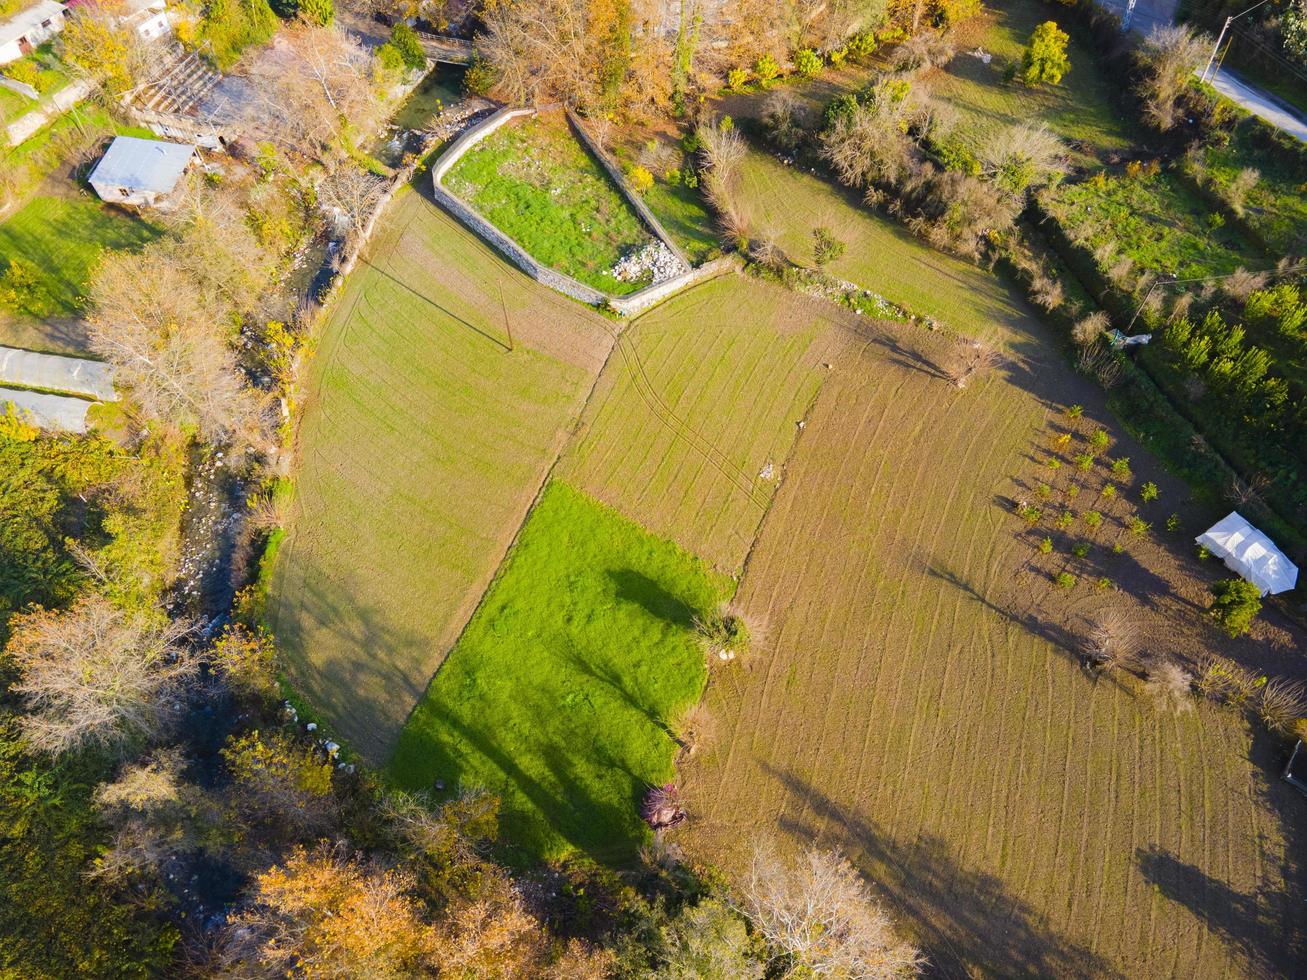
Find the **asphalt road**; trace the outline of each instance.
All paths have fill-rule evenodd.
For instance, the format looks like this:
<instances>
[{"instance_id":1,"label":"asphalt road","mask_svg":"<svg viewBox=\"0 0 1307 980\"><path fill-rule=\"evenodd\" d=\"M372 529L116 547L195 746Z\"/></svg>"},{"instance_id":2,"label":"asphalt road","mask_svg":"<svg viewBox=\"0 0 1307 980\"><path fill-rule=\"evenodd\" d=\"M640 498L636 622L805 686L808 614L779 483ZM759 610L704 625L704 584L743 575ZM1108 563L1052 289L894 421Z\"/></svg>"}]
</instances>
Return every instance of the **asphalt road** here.
<instances>
[{"instance_id":1,"label":"asphalt road","mask_svg":"<svg viewBox=\"0 0 1307 980\"><path fill-rule=\"evenodd\" d=\"M1302 141L1307 142L1307 119L1281 100L1243 81L1227 69L1219 69L1210 80L1218 91L1247 110ZM1155 25L1173 23L1179 0L1137 0L1131 21L1131 30L1146 35ZM1099 0L1101 5L1123 15L1127 5L1126 0Z\"/></svg>"}]
</instances>

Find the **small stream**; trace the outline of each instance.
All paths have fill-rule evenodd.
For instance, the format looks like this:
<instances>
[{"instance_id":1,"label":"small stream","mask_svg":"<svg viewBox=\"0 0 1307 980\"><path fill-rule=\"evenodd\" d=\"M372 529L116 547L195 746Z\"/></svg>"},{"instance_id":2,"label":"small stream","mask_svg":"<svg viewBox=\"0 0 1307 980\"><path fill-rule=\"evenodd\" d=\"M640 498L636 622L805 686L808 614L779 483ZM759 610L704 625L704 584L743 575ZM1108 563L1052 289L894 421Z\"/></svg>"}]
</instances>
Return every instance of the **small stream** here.
<instances>
[{"instance_id":1,"label":"small stream","mask_svg":"<svg viewBox=\"0 0 1307 980\"><path fill-rule=\"evenodd\" d=\"M190 464L191 483L186 512L183 516L178 580L166 600L172 615L194 618L201 622L206 636L217 630L225 620L235 593L248 573L249 555L237 555L247 541L244 531L247 486L243 477L244 463L223 450L197 449ZM463 67L438 65L417 85L401 105L371 151L388 166L399 166L406 153L424 145L424 132L430 129L443 111L461 101ZM289 294L301 305L319 301L335 276L340 243L320 234L299 254L285 282Z\"/></svg>"}]
</instances>

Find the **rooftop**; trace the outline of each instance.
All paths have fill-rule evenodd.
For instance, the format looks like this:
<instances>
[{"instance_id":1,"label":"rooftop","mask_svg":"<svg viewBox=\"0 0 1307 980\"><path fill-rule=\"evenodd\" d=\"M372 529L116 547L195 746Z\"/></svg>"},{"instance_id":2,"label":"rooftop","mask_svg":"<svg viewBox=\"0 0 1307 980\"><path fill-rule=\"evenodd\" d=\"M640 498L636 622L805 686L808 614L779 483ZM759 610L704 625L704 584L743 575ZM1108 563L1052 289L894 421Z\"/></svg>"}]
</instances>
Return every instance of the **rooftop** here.
<instances>
[{"instance_id":1,"label":"rooftop","mask_svg":"<svg viewBox=\"0 0 1307 980\"><path fill-rule=\"evenodd\" d=\"M0 45L7 44L24 36L47 20L64 12L64 5L54 0L38 0L34 4L19 12L7 20L0 23Z\"/></svg>"},{"instance_id":2,"label":"rooftop","mask_svg":"<svg viewBox=\"0 0 1307 980\"><path fill-rule=\"evenodd\" d=\"M140 191L167 194L173 190L195 153L195 148L191 145L122 136L115 139L90 175L89 182L94 185L98 183Z\"/></svg>"}]
</instances>

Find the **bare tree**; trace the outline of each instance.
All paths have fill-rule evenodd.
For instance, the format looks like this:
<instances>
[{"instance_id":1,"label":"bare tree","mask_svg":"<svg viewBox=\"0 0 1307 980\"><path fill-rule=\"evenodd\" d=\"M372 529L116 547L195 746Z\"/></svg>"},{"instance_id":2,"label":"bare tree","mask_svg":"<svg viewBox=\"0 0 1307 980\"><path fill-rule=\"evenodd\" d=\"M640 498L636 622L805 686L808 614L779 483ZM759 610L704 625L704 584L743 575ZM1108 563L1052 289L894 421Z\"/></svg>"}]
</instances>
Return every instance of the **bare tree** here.
<instances>
[{"instance_id":1,"label":"bare tree","mask_svg":"<svg viewBox=\"0 0 1307 980\"><path fill-rule=\"evenodd\" d=\"M1105 673L1119 669L1129 669L1137 666L1139 650L1139 632L1137 623L1118 610L1109 610L1098 617L1091 625L1086 637L1086 653L1090 662L1098 672Z\"/></svg>"},{"instance_id":2,"label":"bare tree","mask_svg":"<svg viewBox=\"0 0 1307 980\"><path fill-rule=\"evenodd\" d=\"M818 976L841 976L871 978L901 977L918 973L924 962L921 952L895 934L895 925L849 862L838 852L809 849L794 866L786 864L778 855L773 844L768 842L757 845L744 885L743 910L777 957L787 957L796 965Z\"/></svg>"},{"instance_id":3,"label":"bare tree","mask_svg":"<svg viewBox=\"0 0 1307 980\"><path fill-rule=\"evenodd\" d=\"M864 188L877 183L897 184L911 171L912 161L911 142L905 131L918 105L909 93L905 94L889 82L878 82L871 95L836 115L821 137L821 155L831 165L841 182L851 187Z\"/></svg>"},{"instance_id":4,"label":"bare tree","mask_svg":"<svg viewBox=\"0 0 1307 980\"><path fill-rule=\"evenodd\" d=\"M255 443L264 441L267 422L266 405L245 382L212 308L206 305L197 282L166 248L149 248L138 254L119 252L106 258L91 288L92 312L87 321L91 348L115 366L117 380L129 389L135 402L145 414L180 427L195 426L203 437L212 441L240 440Z\"/></svg>"},{"instance_id":5,"label":"bare tree","mask_svg":"<svg viewBox=\"0 0 1307 980\"><path fill-rule=\"evenodd\" d=\"M1148 691L1159 705L1169 707L1179 711L1190 711L1193 706L1193 675L1178 663L1166 656L1152 661L1148 664L1146 683Z\"/></svg>"},{"instance_id":6,"label":"bare tree","mask_svg":"<svg viewBox=\"0 0 1307 980\"><path fill-rule=\"evenodd\" d=\"M599 87L599 69L603 59L602 45L588 28L589 4L584 0L536 0L530 3L496 3L484 5L482 16L485 32L477 36L477 49L496 71L496 93L506 101L528 104L541 104L557 99L582 108L595 100Z\"/></svg>"},{"instance_id":7,"label":"bare tree","mask_svg":"<svg viewBox=\"0 0 1307 980\"><path fill-rule=\"evenodd\" d=\"M954 343L943 370L946 376L955 387L963 389L976 377L981 375L998 363L999 355L997 350L979 341L960 337Z\"/></svg>"},{"instance_id":8,"label":"bare tree","mask_svg":"<svg viewBox=\"0 0 1307 980\"><path fill-rule=\"evenodd\" d=\"M1144 100L1146 114L1156 127L1164 131L1173 128L1178 120L1177 112L1180 98L1186 89L1193 72L1207 59L1211 46L1211 39L1184 26L1159 24L1154 27L1145 40L1142 49L1145 73L1140 85L1140 94Z\"/></svg>"},{"instance_id":9,"label":"bare tree","mask_svg":"<svg viewBox=\"0 0 1307 980\"><path fill-rule=\"evenodd\" d=\"M251 89L256 96L248 124L270 137L300 152L312 154L328 164L347 149L350 131L370 131L383 110L373 82L373 56L350 35L336 25L320 26L302 21L282 28L272 55L255 61L250 68Z\"/></svg>"},{"instance_id":10,"label":"bare tree","mask_svg":"<svg viewBox=\"0 0 1307 980\"><path fill-rule=\"evenodd\" d=\"M701 180L705 193L717 213L724 233L735 240L748 238L750 228L750 218L742 199L739 186L742 173L742 167L748 148L739 132L733 128L725 128L720 125L701 124L696 131L698 137L703 165Z\"/></svg>"},{"instance_id":11,"label":"bare tree","mask_svg":"<svg viewBox=\"0 0 1307 980\"><path fill-rule=\"evenodd\" d=\"M1264 474L1254 473L1246 479L1237 476L1233 477L1226 493L1227 499L1242 506L1261 503L1263 494L1271 482Z\"/></svg>"},{"instance_id":12,"label":"bare tree","mask_svg":"<svg viewBox=\"0 0 1307 980\"><path fill-rule=\"evenodd\" d=\"M1013 194L1024 193L1028 188L1045 184L1052 178L1066 172L1066 146L1042 121L1021 123L1006 127L991 141L987 142L983 155L983 162L987 173Z\"/></svg>"},{"instance_id":13,"label":"bare tree","mask_svg":"<svg viewBox=\"0 0 1307 980\"><path fill-rule=\"evenodd\" d=\"M338 230L344 237L347 243L353 243L361 233L384 190L384 183L380 178L347 160L325 177L318 186L318 196L320 205L336 222Z\"/></svg>"},{"instance_id":14,"label":"bare tree","mask_svg":"<svg viewBox=\"0 0 1307 980\"><path fill-rule=\"evenodd\" d=\"M1072 338L1078 347L1087 347L1098 342L1110 325L1110 320L1106 312L1099 310L1089 314L1078 321L1072 328Z\"/></svg>"},{"instance_id":15,"label":"bare tree","mask_svg":"<svg viewBox=\"0 0 1307 980\"><path fill-rule=\"evenodd\" d=\"M793 151L802 138L805 125L802 104L791 88L779 88L769 94L763 105L763 122L769 136L780 148Z\"/></svg>"},{"instance_id":16,"label":"bare tree","mask_svg":"<svg viewBox=\"0 0 1307 980\"><path fill-rule=\"evenodd\" d=\"M1252 293L1265 287L1270 278L1266 272L1250 272L1241 266L1221 281L1222 291L1228 296L1241 302L1245 302Z\"/></svg>"},{"instance_id":17,"label":"bare tree","mask_svg":"<svg viewBox=\"0 0 1307 980\"><path fill-rule=\"evenodd\" d=\"M1232 181L1227 190L1227 199L1230 205L1237 214L1243 215L1247 197L1260 181L1261 175L1258 169L1251 167L1246 167L1241 169Z\"/></svg>"},{"instance_id":18,"label":"bare tree","mask_svg":"<svg viewBox=\"0 0 1307 980\"><path fill-rule=\"evenodd\" d=\"M22 697L28 712L20 721L25 735L34 749L54 755L90 747L112 750L154 736L169 718L179 691L196 670L196 662L181 642L192 629L189 623L169 620L160 612L151 616L127 614L99 596L89 596L63 612L39 611L15 617L8 652L19 669L20 680L11 689Z\"/></svg>"}]
</instances>

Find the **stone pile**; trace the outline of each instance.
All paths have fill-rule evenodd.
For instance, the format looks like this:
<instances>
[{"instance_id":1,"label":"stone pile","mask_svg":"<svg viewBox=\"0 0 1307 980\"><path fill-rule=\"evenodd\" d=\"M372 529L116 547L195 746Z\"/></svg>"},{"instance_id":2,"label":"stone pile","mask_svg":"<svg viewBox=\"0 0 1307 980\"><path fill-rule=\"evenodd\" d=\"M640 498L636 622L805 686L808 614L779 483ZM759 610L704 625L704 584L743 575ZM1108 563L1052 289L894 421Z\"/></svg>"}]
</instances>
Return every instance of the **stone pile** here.
<instances>
[{"instance_id":1,"label":"stone pile","mask_svg":"<svg viewBox=\"0 0 1307 980\"><path fill-rule=\"evenodd\" d=\"M659 239L647 243L639 249L624 256L616 263L612 270L612 275L621 282L637 282L648 276L652 276L652 283L657 284L674 278L688 271L679 258Z\"/></svg>"}]
</instances>

